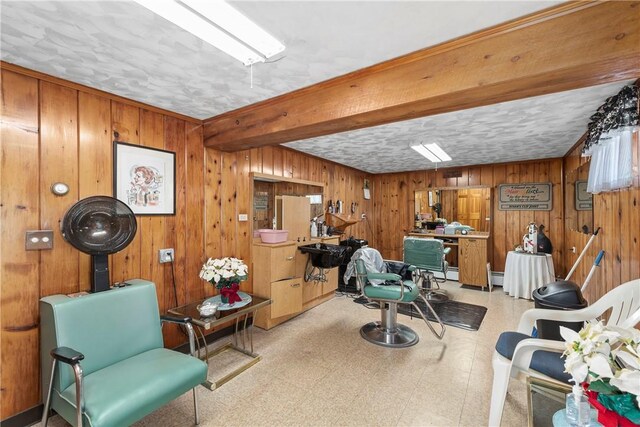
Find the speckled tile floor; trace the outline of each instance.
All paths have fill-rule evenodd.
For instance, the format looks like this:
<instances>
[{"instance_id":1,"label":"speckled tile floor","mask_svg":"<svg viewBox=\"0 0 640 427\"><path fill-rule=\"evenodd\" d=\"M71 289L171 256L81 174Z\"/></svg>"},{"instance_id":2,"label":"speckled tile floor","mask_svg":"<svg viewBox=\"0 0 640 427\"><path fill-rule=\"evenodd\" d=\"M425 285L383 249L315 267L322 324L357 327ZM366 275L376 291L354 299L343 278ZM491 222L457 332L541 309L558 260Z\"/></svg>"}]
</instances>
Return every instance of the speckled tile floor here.
<instances>
[{"instance_id":1,"label":"speckled tile floor","mask_svg":"<svg viewBox=\"0 0 640 427\"><path fill-rule=\"evenodd\" d=\"M389 349L369 343L360 337L359 328L368 321L379 320L379 312L354 303L350 297L340 296L268 331L255 328L254 333L255 349L264 359L214 392L202 388L198 390L201 426L487 426L492 380L491 355L500 331L515 329L521 313L533 306L532 302L507 296L498 286L492 293L460 288L457 282L448 282L444 287L453 299L489 307L479 331L472 332L448 326L444 339L439 342L421 320L399 315L400 321L418 332L421 338L417 345L403 349ZM192 393L187 393L134 425L138 427L165 426L187 426L193 424ZM524 383L512 379L503 416L502 426L527 426L526 392ZM211 361L210 372L215 378L237 360L233 358L234 352L226 352ZM68 425L57 415L48 422L50 426L59 427Z\"/></svg>"}]
</instances>

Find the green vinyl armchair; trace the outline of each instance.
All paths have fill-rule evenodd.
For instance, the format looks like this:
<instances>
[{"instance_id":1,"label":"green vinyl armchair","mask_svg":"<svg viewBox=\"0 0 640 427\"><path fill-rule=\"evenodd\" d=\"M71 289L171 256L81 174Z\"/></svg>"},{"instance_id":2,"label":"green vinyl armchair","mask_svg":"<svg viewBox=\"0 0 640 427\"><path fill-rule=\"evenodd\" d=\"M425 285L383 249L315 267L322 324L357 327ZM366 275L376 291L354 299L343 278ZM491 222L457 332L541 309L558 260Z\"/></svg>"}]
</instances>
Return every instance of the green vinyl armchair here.
<instances>
[{"instance_id":1,"label":"green vinyl armchair","mask_svg":"<svg viewBox=\"0 0 640 427\"><path fill-rule=\"evenodd\" d=\"M444 290L440 290L439 284L433 273L440 272L445 276L442 282L446 282L447 278L448 264L445 258L447 254L451 251L451 247L444 247L443 241L439 239L414 237L405 237L403 243L403 262L416 266L416 273L415 280L421 287L426 298L437 302L449 299Z\"/></svg>"},{"instance_id":2,"label":"green vinyl armchair","mask_svg":"<svg viewBox=\"0 0 640 427\"><path fill-rule=\"evenodd\" d=\"M43 399L45 403L42 425L46 427L50 409L54 409L61 417L74 426L123 426L131 424L188 391L193 390L196 425L198 421L196 386L206 380L207 365L196 357L164 348L155 287L153 283L137 279L126 282L128 286L78 297L55 295L42 298L40 302L41 326L41 363ZM194 355L193 329L188 318L163 318L161 320L183 324L189 333L191 351Z\"/></svg>"},{"instance_id":3,"label":"green vinyl armchair","mask_svg":"<svg viewBox=\"0 0 640 427\"><path fill-rule=\"evenodd\" d=\"M398 323L397 318L398 304L406 304L411 306L421 317L435 336L440 340L444 335L445 327L430 303L420 294L418 286L411 280L404 280L401 275L393 273L368 270L365 260L369 260L369 265L383 265L383 261L379 252L372 248L360 248L351 259L355 263L357 283L363 295L367 300L377 303L381 312L381 321L366 323L360 330L361 336L369 342L386 347L406 347L414 345L420 340L416 332L407 326ZM423 311L416 303L416 299L421 299L425 307L440 327L440 332L436 332ZM389 268L390 264L405 264L392 261L384 261L385 269ZM406 266L408 271L413 271L413 266Z\"/></svg>"}]
</instances>

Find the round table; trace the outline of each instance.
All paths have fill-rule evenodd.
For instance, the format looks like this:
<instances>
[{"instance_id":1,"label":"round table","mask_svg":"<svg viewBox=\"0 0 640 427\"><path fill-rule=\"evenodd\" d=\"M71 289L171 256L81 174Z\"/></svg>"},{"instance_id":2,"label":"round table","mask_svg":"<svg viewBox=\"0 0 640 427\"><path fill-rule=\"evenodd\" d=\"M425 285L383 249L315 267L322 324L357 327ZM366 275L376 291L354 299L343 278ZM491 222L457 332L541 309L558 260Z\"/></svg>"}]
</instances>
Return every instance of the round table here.
<instances>
[{"instance_id":1,"label":"round table","mask_svg":"<svg viewBox=\"0 0 640 427\"><path fill-rule=\"evenodd\" d=\"M503 286L503 290L513 297L531 299L533 291L538 288L555 280L555 275L552 256L549 254L531 254L523 252L510 251L507 255L504 274Z\"/></svg>"}]
</instances>

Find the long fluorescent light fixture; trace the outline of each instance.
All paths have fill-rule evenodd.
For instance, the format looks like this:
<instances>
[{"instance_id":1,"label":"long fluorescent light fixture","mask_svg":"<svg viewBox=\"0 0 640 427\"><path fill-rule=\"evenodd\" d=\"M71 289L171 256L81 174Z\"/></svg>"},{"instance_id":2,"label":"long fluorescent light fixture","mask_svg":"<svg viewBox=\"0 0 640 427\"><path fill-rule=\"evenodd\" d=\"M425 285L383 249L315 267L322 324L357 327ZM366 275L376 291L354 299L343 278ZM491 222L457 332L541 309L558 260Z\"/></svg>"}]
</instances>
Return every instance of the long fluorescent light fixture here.
<instances>
[{"instance_id":1,"label":"long fluorescent light fixture","mask_svg":"<svg viewBox=\"0 0 640 427\"><path fill-rule=\"evenodd\" d=\"M183 0L179 2L172 0L134 0L134 1L167 20L175 24L247 65L262 62L285 49L284 45L228 4L220 0Z\"/></svg>"},{"instance_id":2,"label":"long fluorescent light fixture","mask_svg":"<svg viewBox=\"0 0 640 427\"><path fill-rule=\"evenodd\" d=\"M451 161L452 159L443 149L433 142L432 144L421 144L412 146L410 147L420 154L428 159L433 162L442 162Z\"/></svg>"}]
</instances>

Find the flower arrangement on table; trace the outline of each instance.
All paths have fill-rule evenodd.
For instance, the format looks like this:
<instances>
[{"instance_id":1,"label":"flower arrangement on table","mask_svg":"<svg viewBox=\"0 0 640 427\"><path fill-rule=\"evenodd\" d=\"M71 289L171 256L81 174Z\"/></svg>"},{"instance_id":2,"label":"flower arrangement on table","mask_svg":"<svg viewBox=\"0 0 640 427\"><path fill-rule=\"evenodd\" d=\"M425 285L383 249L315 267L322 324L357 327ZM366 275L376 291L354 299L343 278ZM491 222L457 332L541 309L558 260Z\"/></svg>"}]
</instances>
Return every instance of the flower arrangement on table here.
<instances>
[{"instance_id":1,"label":"flower arrangement on table","mask_svg":"<svg viewBox=\"0 0 640 427\"><path fill-rule=\"evenodd\" d=\"M241 259L230 257L225 257L220 259L214 259L210 258L203 266L199 275L201 279L205 280L216 286L220 293L222 303L231 304L242 301L241 297L238 294L239 286L239 282L246 280L248 273L248 268Z\"/></svg>"},{"instance_id":2,"label":"flower arrangement on table","mask_svg":"<svg viewBox=\"0 0 640 427\"><path fill-rule=\"evenodd\" d=\"M565 371L571 375L575 384L587 389L588 400L599 412L598 420L606 426L629 425L640 425L640 331L633 328L623 328L612 326L605 326L602 321L589 321L579 333L561 326L561 334L566 343L565 357Z\"/></svg>"}]
</instances>

